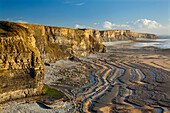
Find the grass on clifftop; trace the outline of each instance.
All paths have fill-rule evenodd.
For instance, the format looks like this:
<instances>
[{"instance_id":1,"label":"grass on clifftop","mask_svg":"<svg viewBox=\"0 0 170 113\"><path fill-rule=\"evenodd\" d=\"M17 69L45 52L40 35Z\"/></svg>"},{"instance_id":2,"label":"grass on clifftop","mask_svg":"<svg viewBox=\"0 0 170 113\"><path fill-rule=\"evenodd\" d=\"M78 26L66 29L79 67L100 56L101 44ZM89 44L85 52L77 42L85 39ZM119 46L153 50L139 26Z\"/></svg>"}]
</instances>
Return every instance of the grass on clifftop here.
<instances>
[{"instance_id":1,"label":"grass on clifftop","mask_svg":"<svg viewBox=\"0 0 170 113\"><path fill-rule=\"evenodd\" d=\"M13 36L21 35L22 36L30 34L29 33L28 29L22 26L18 23L4 21L0 21L0 36L4 37Z\"/></svg>"},{"instance_id":2,"label":"grass on clifftop","mask_svg":"<svg viewBox=\"0 0 170 113\"><path fill-rule=\"evenodd\" d=\"M53 88L47 87L49 86L44 85L43 90L43 94L49 96L55 96L59 98L61 98L65 96L65 94Z\"/></svg>"},{"instance_id":3,"label":"grass on clifftop","mask_svg":"<svg viewBox=\"0 0 170 113\"><path fill-rule=\"evenodd\" d=\"M0 28L0 33L7 33L7 31L3 30L5 29Z\"/></svg>"}]
</instances>

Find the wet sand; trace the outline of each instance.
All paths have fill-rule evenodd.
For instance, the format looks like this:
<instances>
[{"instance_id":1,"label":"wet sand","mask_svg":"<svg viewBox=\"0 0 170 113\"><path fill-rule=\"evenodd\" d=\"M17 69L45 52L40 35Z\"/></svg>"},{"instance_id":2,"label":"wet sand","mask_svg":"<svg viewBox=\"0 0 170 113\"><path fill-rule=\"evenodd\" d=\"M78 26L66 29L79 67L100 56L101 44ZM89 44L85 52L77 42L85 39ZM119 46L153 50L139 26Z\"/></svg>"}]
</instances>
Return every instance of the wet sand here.
<instances>
[{"instance_id":1,"label":"wet sand","mask_svg":"<svg viewBox=\"0 0 170 113\"><path fill-rule=\"evenodd\" d=\"M168 113L170 109L170 76L170 49L160 49L152 46L148 47L136 47L132 46L137 42L127 42L129 43L117 44L113 46L108 46L107 53L101 53L84 58L81 58L76 67L72 66L62 65L70 72L74 72L72 70L76 69L85 74L78 74L79 77L71 76L71 80L67 79L67 78L59 83L53 82L57 85L53 85L53 86L60 89L66 93L68 93L69 97L74 101L75 105L76 112L84 112L111 113L109 112L117 113L115 112L124 113L137 113L135 112L144 113ZM85 80L86 81L86 85L83 84Z\"/></svg>"},{"instance_id":2,"label":"wet sand","mask_svg":"<svg viewBox=\"0 0 170 113\"><path fill-rule=\"evenodd\" d=\"M128 113L137 112L147 113L146 112L160 113L163 111L169 113L170 101L170 82L169 84L170 79L169 74L170 76L170 50L162 50L157 48L151 47L147 47L140 49L124 49L128 48L129 44L122 46L118 46L118 45L108 48L108 53L103 59L99 59L96 64L102 66L101 70L102 69L110 72L101 74L101 81L103 78L104 85L112 87L111 88L107 87L103 89L107 91L102 97L98 98L96 97L90 101L94 101L93 106L90 111L97 112L130 112ZM100 87L102 86L97 86Z\"/></svg>"},{"instance_id":3,"label":"wet sand","mask_svg":"<svg viewBox=\"0 0 170 113\"><path fill-rule=\"evenodd\" d=\"M163 50L155 47L134 48L130 47L135 43L133 41L132 43L110 46L108 48L108 53L99 54L100 58L91 58L86 64L93 66L94 70L91 74L91 84L87 85L87 87L84 87L82 91L77 94L76 98L78 103L77 112L95 112L99 113L101 112L108 113L113 112L113 113L117 112L122 113L137 113L135 112L144 113L169 113L170 107L170 76L169 78L170 72L170 49Z\"/></svg>"}]
</instances>

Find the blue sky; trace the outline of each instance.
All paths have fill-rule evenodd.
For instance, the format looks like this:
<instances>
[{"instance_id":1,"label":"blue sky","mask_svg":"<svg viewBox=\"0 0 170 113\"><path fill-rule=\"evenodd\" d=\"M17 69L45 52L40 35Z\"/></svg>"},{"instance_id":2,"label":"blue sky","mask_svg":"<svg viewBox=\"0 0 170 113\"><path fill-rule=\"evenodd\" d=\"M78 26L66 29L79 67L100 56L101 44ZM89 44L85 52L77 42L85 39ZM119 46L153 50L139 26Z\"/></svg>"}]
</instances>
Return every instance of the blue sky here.
<instances>
[{"instance_id":1,"label":"blue sky","mask_svg":"<svg viewBox=\"0 0 170 113\"><path fill-rule=\"evenodd\" d=\"M74 28L82 28L105 29L129 29L136 32L144 32L160 34L170 34L170 8L169 10L170 4L170 0L0 0L0 20L14 21L16 22L36 24L46 25L59 26Z\"/></svg>"}]
</instances>

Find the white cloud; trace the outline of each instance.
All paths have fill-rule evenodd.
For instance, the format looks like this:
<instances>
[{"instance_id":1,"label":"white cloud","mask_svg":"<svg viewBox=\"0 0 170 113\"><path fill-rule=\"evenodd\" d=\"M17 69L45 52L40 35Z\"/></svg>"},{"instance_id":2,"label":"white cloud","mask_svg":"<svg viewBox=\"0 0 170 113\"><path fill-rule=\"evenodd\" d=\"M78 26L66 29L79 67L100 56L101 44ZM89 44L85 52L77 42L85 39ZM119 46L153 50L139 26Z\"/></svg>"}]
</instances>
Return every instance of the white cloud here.
<instances>
[{"instance_id":1,"label":"white cloud","mask_svg":"<svg viewBox=\"0 0 170 113\"><path fill-rule=\"evenodd\" d=\"M8 21L10 21L10 18L5 19Z\"/></svg>"},{"instance_id":2,"label":"white cloud","mask_svg":"<svg viewBox=\"0 0 170 113\"><path fill-rule=\"evenodd\" d=\"M76 23L75 28L79 28L82 29L86 28L86 26L77 24Z\"/></svg>"},{"instance_id":3,"label":"white cloud","mask_svg":"<svg viewBox=\"0 0 170 113\"><path fill-rule=\"evenodd\" d=\"M4 19L0 19L0 20L7 21L15 22L20 23L29 23L27 21L14 19L12 18L6 18ZM18 18L22 18L24 17L20 17Z\"/></svg>"},{"instance_id":4,"label":"white cloud","mask_svg":"<svg viewBox=\"0 0 170 113\"><path fill-rule=\"evenodd\" d=\"M155 33L153 34L166 35L164 34L168 35L170 34L169 30L169 26L164 26L161 24L153 20L143 19L139 19L134 22L129 23L130 27L131 25L131 30L138 32Z\"/></svg>"},{"instance_id":5,"label":"white cloud","mask_svg":"<svg viewBox=\"0 0 170 113\"><path fill-rule=\"evenodd\" d=\"M97 22L93 23L94 25L98 25L100 23L95 23Z\"/></svg>"},{"instance_id":6,"label":"white cloud","mask_svg":"<svg viewBox=\"0 0 170 113\"><path fill-rule=\"evenodd\" d=\"M96 29L100 30L105 29L123 29L121 30L125 29L130 30L133 32L146 33L150 33L160 35L170 35L170 26L168 23L166 26L161 24L158 22L154 20L144 19L139 19L133 22L129 22L125 24L116 24L108 21L104 21L104 23L103 24L95 22L96 23L91 24L91 26L88 26L76 24L75 27L76 28L84 29L83 28L89 29L93 28L91 29Z\"/></svg>"},{"instance_id":7,"label":"white cloud","mask_svg":"<svg viewBox=\"0 0 170 113\"><path fill-rule=\"evenodd\" d=\"M23 23L29 23L27 21L19 20L18 20L14 22Z\"/></svg>"},{"instance_id":8,"label":"white cloud","mask_svg":"<svg viewBox=\"0 0 170 113\"><path fill-rule=\"evenodd\" d=\"M161 24L155 21L150 20L146 19L139 19L136 21L128 24L133 28L144 29L158 29L163 27Z\"/></svg>"},{"instance_id":9,"label":"white cloud","mask_svg":"<svg viewBox=\"0 0 170 113\"><path fill-rule=\"evenodd\" d=\"M105 21L103 27L106 29L112 29L113 25L111 22L107 21Z\"/></svg>"},{"instance_id":10,"label":"white cloud","mask_svg":"<svg viewBox=\"0 0 170 113\"><path fill-rule=\"evenodd\" d=\"M122 28L129 28L131 26L127 25L120 25L114 24L108 21L105 21L103 27L103 28L108 29Z\"/></svg>"},{"instance_id":11,"label":"white cloud","mask_svg":"<svg viewBox=\"0 0 170 113\"><path fill-rule=\"evenodd\" d=\"M85 3L78 3L74 5L80 6L85 5Z\"/></svg>"},{"instance_id":12,"label":"white cloud","mask_svg":"<svg viewBox=\"0 0 170 113\"><path fill-rule=\"evenodd\" d=\"M85 5L85 3L81 2L83 3L81 3L77 1L67 1L63 3L65 4L69 4L79 6Z\"/></svg>"},{"instance_id":13,"label":"white cloud","mask_svg":"<svg viewBox=\"0 0 170 113\"><path fill-rule=\"evenodd\" d=\"M139 32L159 34L168 34L166 35L170 34L170 26L164 26L161 24L153 20L145 19L140 19L136 20L136 21L121 25L115 24L108 21L105 21L103 25L103 28L106 29L129 29L135 32Z\"/></svg>"},{"instance_id":14,"label":"white cloud","mask_svg":"<svg viewBox=\"0 0 170 113\"><path fill-rule=\"evenodd\" d=\"M170 21L170 17L168 20Z\"/></svg>"},{"instance_id":15,"label":"white cloud","mask_svg":"<svg viewBox=\"0 0 170 113\"><path fill-rule=\"evenodd\" d=\"M77 29L94 29L94 27L82 25L76 24L75 27Z\"/></svg>"}]
</instances>

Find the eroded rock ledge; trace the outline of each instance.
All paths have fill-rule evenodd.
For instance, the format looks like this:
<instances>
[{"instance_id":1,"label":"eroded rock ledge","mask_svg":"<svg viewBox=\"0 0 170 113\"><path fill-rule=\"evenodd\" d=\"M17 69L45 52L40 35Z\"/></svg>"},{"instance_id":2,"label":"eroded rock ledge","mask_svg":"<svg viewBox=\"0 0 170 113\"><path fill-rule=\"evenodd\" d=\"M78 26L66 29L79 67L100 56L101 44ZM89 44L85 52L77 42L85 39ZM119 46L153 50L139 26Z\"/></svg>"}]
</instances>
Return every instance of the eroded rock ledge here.
<instances>
[{"instance_id":1,"label":"eroded rock ledge","mask_svg":"<svg viewBox=\"0 0 170 113\"><path fill-rule=\"evenodd\" d=\"M78 29L74 29L58 27L53 27L40 25L36 25L16 23L3 21L0 21L0 103L9 100L30 96L34 95L38 95L42 93L43 82L44 68L43 63L47 62L54 62L61 59L71 59L77 57L83 57L87 56L91 53L102 52L106 52L106 47L100 42L109 41L120 40L135 39L136 37L151 38L157 37L156 35L150 34L143 34L131 32L128 30L121 30L101 31L89 29L82 30Z\"/></svg>"}]
</instances>

